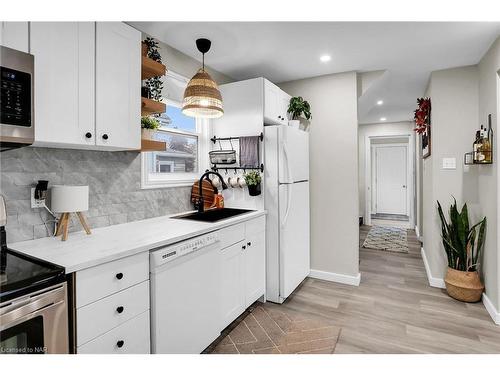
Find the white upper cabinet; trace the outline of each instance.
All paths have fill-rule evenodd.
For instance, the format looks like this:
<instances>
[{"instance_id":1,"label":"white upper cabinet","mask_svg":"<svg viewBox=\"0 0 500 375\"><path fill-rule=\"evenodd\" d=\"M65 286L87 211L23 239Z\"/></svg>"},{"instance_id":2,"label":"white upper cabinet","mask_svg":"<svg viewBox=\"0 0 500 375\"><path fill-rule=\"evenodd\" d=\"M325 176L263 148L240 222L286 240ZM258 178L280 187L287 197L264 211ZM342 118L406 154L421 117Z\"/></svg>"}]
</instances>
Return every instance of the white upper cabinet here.
<instances>
[{"instance_id":1,"label":"white upper cabinet","mask_svg":"<svg viewBox=\"0 0 500 375\"><path fill-rule=\"evenodd\" d=\"M290 96L287 94L277 86L268 80L264 80L264 120L265 124L279 125L280 124L288 124L287 112Z\"/></svg>"},{"instance_id":2,"label":"white upper cabinet","mask_svg":"<svg viewBox=\"0 0 500 375\"><path fill-rule=\"evenodd\" d=\"M94 84L95 24L91 22L32 22L30 28L30 51L35 57L35 146L76 147L95 146L94 115L94 107L95 91Z\"/></svg>"},{"instance_id":3,"label":"white upper cabinet","mask_svg":"<svg viewBox=\"0 0 500 375\"><path fill-rule=\"evenodd\" d=\"M29 46L29 22L0 22L0 44L4 46L24 52L28 52Z\"/></svg>"},{"instance_id":4,"label":"white upper cabinet","mask_svg":"<svg viewBox=\"0 0 500 375\"><path fill-rule=\"evenodd\" d=\"M140 116L141 112L141 33L135 29L123 23L117 22L98 22L96 26L96 99L96 144L107 148L124 149L140 149L141 143Z\"/></svg>"}]
</instances>

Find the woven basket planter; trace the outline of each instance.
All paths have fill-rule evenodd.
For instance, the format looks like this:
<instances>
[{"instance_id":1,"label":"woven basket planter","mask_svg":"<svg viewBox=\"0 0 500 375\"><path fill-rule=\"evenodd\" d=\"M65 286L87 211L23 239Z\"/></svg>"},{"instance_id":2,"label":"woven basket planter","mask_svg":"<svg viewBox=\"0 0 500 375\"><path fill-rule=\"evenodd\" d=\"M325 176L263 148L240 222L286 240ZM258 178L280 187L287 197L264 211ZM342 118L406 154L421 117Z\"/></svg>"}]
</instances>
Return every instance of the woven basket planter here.
<instances>
[{"instance_id":1,"label":"woven basket planter","mask_svg":"<svg viewBox=\"0 0 500 375\"><path fill-rule=\"evenodd\" d=\"M449 267L445 278L445 282L447 293L453 298L465 302L477 302L481 300L482 293L484 289L484 286L477 271L471 272L460 271L450 268Z\"/></svg>"}]
</instances>

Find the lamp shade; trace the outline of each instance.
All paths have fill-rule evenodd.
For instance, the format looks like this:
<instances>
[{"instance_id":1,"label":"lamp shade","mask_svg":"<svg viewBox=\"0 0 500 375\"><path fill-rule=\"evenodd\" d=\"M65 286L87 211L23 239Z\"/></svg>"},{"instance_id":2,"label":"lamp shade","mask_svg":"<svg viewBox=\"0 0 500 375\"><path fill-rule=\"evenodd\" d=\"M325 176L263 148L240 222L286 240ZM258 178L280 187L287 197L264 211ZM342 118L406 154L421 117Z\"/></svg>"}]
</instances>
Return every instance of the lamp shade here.
<instances>
[{"instance_id":1,"label":"lamp shade","mask_svg":"<svg viewBox=\"0 0 500 375\"><path fill-rule=\"evenodd\" d=\"M217 84L207 72L202 67L192 78L189 82L185 90L184 95L182 109L182 113L190 117L217 118L222 116L224 112L223 109L222 97Z\"/></svg>"},{"instance_id":2,"label":"lamp shade","mask_svg":"<svg viewBox=\"0 0 500 375\"><path fill-rule=\"evenodd\" d=\"M89 187L87 186L54 185L51 189L51 210L56 213L73 212L79 212L88 211L89 199Z\"/></svg>"}]
</instances>

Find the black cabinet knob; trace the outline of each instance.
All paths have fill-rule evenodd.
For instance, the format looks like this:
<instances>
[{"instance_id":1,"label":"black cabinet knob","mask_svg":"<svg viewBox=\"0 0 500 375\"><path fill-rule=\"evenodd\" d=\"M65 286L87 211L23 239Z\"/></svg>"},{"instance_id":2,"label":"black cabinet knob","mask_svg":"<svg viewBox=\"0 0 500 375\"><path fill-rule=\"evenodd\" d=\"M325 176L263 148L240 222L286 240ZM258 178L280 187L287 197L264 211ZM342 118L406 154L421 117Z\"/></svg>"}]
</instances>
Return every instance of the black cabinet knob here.
<instances>
[{"instance_id":1,"label":"black cabinet knob","mask_svg":"<svg viewBox=\"0 0 500 375\"><path fill-rule=\"evenodd\" d=\"M89 140L92 136L92 133L88 132L85 134L86 139L87 137Z\"/></svg>"},{"instance_id":2,"label":"black cabinet knob","mask_svg":"<svg viewBox=\"0 0 500 375\"><path fill-rule=\"evenodd\" d=\"M116 308L116 311L120 314L124 311L124 307L122 306L120 306Z\"/></svg>"},{"instance_id":3,"label":"black cabinet knob","mask_svg":"<svg viewBox=\"0 0 500 375\"><path fill-rule=\"evenodd\" d=\"M121 273L117 273L116 276L117 279L120 280L123 278L123 273L119 272Z\"/></svg>"},{"instance_id":4,"label":"black cabinet knob","mask_svg":"<svg viewBox=\"0 0 500 375\"><path fill-rule=\"evenodd\" d=\"M118 348L119 348L123 347L124 343L124 341L122 340L118 340L116 344Z\"/></svg>"},{"instance_id":5,"label":"black cabinet knob","mask_svg":"<svg viewBox=\"0 0 500 375\"><path fill-rule=\"evenodd\" d=\"M246 248L245 244L244 246L243 244L242 249L245 250Z\"/></svg>"},{"instance_id":6,"label":"black cabinet knob","mask_svg":"<svg viewBox=\"0 0 500 375\"><path fill-rule=\"evenodd\" d=\"M105 141L106 140L109 138L107 134L103 134L102 137Z\"/></svg>"},{"instance_id":7,"label":"black cabinet knob","mask_svg":"<svg viewBox=\"0 0 500 375\"><path fill-rule=\"evenodd\" d=\"M247 245L250 246L251 246L251 242L248 242Z\"/></svg>"}]
</instances>

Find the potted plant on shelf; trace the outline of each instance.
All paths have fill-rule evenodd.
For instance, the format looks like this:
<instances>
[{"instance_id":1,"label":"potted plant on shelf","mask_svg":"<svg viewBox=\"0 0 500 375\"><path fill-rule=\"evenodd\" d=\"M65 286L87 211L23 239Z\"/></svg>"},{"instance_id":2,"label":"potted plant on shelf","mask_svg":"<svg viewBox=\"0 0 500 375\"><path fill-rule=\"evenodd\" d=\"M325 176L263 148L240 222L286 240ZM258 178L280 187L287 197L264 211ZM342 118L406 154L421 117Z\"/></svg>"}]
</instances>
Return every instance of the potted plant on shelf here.
<instances>
[{"instance_id":1,"label":"potted plant on shelf","mask_svg":"<svg viewBox=\"0 0 500 375\"><path fill-rule=\"evenodd\" d=\"M261 194L261 176L260 172L256 170L253 170L245 174L244 177L246 184L248 187L249 195L252 196L257 196Z\"/></svg>"},{"instance_id":2,"label":"potted plant on shelf","mask_svg":"<svg viewBox=\"0 0 500 375\"><path fill-rule=\"evenodd\" d=\"M446 289L449 295L458 300L466 302L478 302L481 298L484 287L478 271L481 253L484 244L486 225L486 217L476 224L469 228L468 208L465 203L460 213L455 199L449 210L449 218L450 222L448 223L443 213L440 203L438 202L438 210L442 226L442 238L443 244L448 260L448 269L445 279Z\"/></svg>"},{"instance_id":3,"label":"potted plant on shelf","mask_svg":"<svg viewBox=\"0 0 500 375\"><path fill-rule=\"evenodd\" d=\"M299 120L303 119L302 115L304 116L305 120L309 121L312 117L310 106L310 104L301 97L292 97L289 103L288 112L291 118L289 121L289 125L296 128L299 128L301 121ZM307 124L304 124L304 131L307 127Z\"/></svg>"},{"instance_id":4,"label":"potted plant on shelf","mask_svg":"<svg viewBox=\"0 0 500 375\"><path fill-rule=\"evenodd\" d=\"M141 135L143 139L147 139L150 140L154 139L154 135L156 131L160 126L160 125L159 121L155 118L150 116L145 116L141 117Z\"/></svg>"}]
</instances>

